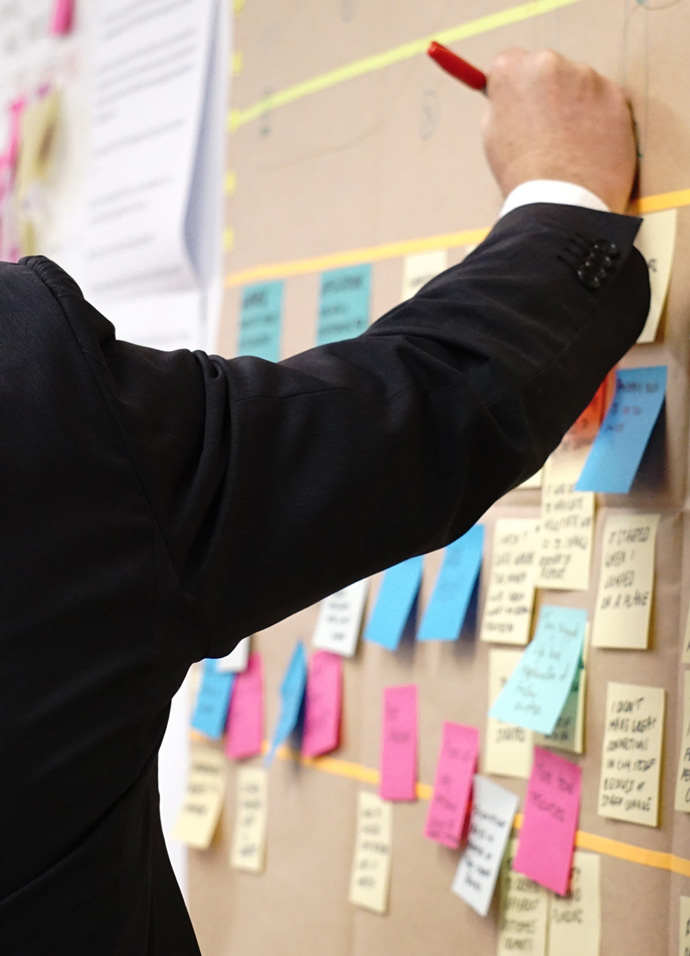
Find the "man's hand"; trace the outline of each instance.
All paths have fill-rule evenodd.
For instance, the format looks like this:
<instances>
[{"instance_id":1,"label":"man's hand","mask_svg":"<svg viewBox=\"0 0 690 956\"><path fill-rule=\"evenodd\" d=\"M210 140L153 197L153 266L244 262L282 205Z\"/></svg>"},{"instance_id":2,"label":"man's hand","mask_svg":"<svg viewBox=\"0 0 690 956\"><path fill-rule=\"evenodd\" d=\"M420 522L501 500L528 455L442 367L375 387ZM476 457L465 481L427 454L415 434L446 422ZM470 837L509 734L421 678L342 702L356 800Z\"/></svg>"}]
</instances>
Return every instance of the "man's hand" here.
<instances>
[{"instance_id":1,"label":"man's hand","mask_svg":"<svg viewBox=\"0 0 690 956\"><path fill-rule=\"evenodd\" d=\"M597 195L615 212L625 212L636 171L637 154L631 112L622 89L584 64L572 62L549 50L529 54L521 50L509 50L499 55L489 69L487 89L490 105L485 131L485 147L490 166L505 196L522 182L534 179L566 180L585 187Z\"/></svg>"}]
</instances>

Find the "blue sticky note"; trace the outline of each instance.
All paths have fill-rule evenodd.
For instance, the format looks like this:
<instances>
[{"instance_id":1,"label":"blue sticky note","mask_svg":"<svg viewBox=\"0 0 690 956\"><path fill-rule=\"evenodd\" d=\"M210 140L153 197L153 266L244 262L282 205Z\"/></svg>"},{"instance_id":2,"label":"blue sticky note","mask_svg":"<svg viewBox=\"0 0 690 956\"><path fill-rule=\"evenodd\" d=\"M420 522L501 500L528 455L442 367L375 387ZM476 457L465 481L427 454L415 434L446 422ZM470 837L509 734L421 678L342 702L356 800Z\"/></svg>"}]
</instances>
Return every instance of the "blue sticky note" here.
<instances>
[{"instance_id":1,"label":"blue sticky note","mask_svg":"<svg viewBox=\"0 0 690 956\"><path fill-rule=\"evenodd\" d=\"M590 451L579 479L574 490L616 494L625 494L629 492L651 434L665 399L667 372L666 365L640 368L617 370L614 398Z\"/></svg>"},{"instance_id":2,"label":"blue sticky note","mask_svg":"<svg viewBox=\"0 0 690 956\"><path fill-rule=\"evenodd\" d=\"M317 345L324 345L353 337L362 333L368 328L370 315L370 290L371 268L368 264L323 272L321 276L317 337Z\"/></svg>"},{"instance_id":3,"label":"blue sticky note","mask_svg":"<svg viewBox=\"0 0 690 956\"><path fill-rule=\"evenodd\" d=\"M377 600L365 630L365 640L378 644L392 651L396 650L414 607L420 589L423 570L423 558L419 556L403 562L389 569L385 572Z\"/></svg>"},{"instance_id":4,"label":"blue sticky note","mask_svg":"<svg viewBox=\"0 0 690 956\"><path fill-rule=\"evenodd\" d=\"M463 536L447 547L434 590L422 620L417 637L419 641L438 640L455 641L461 630L481 567L484 538L484 526L476 525Z\"/></svg>"},{"instance_id":5,"label":"blue sticky note","mask_svg":"<svg viewBox=\"0 0 690 956\"><path fill-rule=\"evenodd\" d=\"M215 659L205 659L203 667L202 680L197 697L191 723L192 727L210 737L217 739L221 737L225 727L230 699L235 676L233 673L224 673L218 672Z\"/></svg>"},{"instance_id":6,"label":"blue sticky note","mask_svg":"<svg viewBox=\"0 0 690 956\"><path fill-rule=\"evenodd\" d=\"M290 735L295 729L298 723L305 690L307 675L307 662L303 643L299 641L296 646L285 673L281 686L281 710L278 722L272 738L270 749L265 759L265 765L268 766L272 763L278 748Z\"/></svg>"},{"instance_id":7,"label":"blue sticky note","mask_svg":"<svg viewBox=\"0 0 690 956\"><path fill-rule=\"evenodd\" d=\"M238 355L251 355L270 361L277 362L280 358L280 345L282 325L283 299L283 290L284 284L281 280L247 286L243 288L239 325L239 334Z\"/></svg>"},{"instance_id":8,"label":"blue sticky note","mask_svg":"<svg viewBox=\"0 0 690 956\"><path fill-rule=\"evenodd\" d=\"M500 721L533 730L548 735L552 734L565 705L576 675L583 652L587 615L584 609L549 606L543 606L533 640L528 646L490 711L490 716Z\"/></svg>"}]
</instances>

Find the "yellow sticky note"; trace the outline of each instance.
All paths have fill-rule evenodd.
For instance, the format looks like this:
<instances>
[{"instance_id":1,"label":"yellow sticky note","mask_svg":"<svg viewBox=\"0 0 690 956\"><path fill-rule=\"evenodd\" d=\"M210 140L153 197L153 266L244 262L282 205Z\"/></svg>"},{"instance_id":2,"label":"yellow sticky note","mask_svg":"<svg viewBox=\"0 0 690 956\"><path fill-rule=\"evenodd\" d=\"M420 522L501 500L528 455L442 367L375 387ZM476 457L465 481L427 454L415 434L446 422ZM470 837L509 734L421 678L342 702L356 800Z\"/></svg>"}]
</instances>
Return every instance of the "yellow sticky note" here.
<instances>
[{"instance_id":1,"label":"yellow sticky note","mask_svg":"<svg viewBox=\"0 0 690 956\"><path fill-rule=\"evenodd\" d=\"M243 767L238 771L236 811L230 857L230 866L235 869L258 873L264 870L267 821L267 771L261 767Z\"/></svg>"},{"instance_id":2,"label":"yellow sticky note","mask_svg":"<svg viewBox=\"0 0 690 956\"><path fill-rule=\"evenodd\" d=\"M533 732L524 728L504 723L488 716L486 739L482 763L484 773L517 777L528 779L532 764L534 736ZM523 654L519 649L492 649L489 654L489 706L493 705Z\"/></svg>"},{"instance_id":3,"label":"yellow sticky note","mask_svg":"<svg viewBox=\"0 0 690 956\"><path fill-rule=\"evenodd\" d=\"M54 154L54 146L60 111L60 94L56 91L52 91L29 105L23 112L21 118L21 135L16 177L16 186L19 197L23 197L34 182L47 180Z\"/></svg>"},{"instance_id":4,"label":"yellow sticky note","mask_svg":"<svg viewBox=\"0 0 690 956\"><path fill-rule=\"evenodd\" d=\"M538 521L534 519L515 518L497 520L495 527L491 570L480 635L480 640L517 645L527 645L529 638L535 589L537 532Z\"/></svg>"},{"instance_id":5,"label":"yellow sticky note","mask_svg":"<svg viewBox=\"0 0 690 956\"><path fill-rule=\"evenodd\" d=\"M690 897L681 896L679 914L680 919L679 932L679 956L690 956Z\"/></svg>"},{"instance_id":6,"label":"yellow sticky note","mask_svg":"<svg viewBox=\"0 0 690 956\"><path fill-rule=\"evenodd\" d=\"M537 489L542 487L543 477L543 468L541 468L533 475L520 484L517 488L524 489Z\"/></svg>"},{"instance_id":7,"label":"yellow sticky note","mask_svg":"<svg viewBox=\"0 0 690 956\"><path fill-rule=\"evenodd\" d=\"M232 71L233 75L239 75L242 71L244 63L244 60L242 51L234 51L232 57Z\"/></svg>"},{"instance_id":8,"label":"yellow sticky note","mask_svg":"<svg viewBox=\"0 0 690 956\"><path fill-rule=\"evenodd\" d=\"M690 670L684 670L684 692L683 721L680 745L680 753L676 781L676 788L674 806L676 811L690 812Z\"/></svg>"},{"instance_id":9,"label":"yellow sticky note","mask_svg":"<svg viewBox=\"0 0 690 956\"><path fill-rule=\"evenodd\" d=\"M637 341L641 343L649 343L655 340L661 315L666 298L671 274L676 235L678 209L674 208L644 215L640 229L634 243L646 260L649 272L651 291L650 310L644 327Z\"/></svg>"},{"instance_id":10,"label":"yellow sticky note","mask_svg":"<svg viewBox=\"0 0 690 956\"><path fill-rule=\"evenodd\" d=\"M512 956L516 953L528 953L532 956L545 956L549 907L549 894L547 890L513 869L513 861L517 846L517 840L511 840L502 865L499 892L499 930L498 943L496 952L497 956Z\"/></svg>"},{"instance_id":11,"label":"yellow sticky note","mask_svg":"<svg viewBox=\"0 0 690 956\"><path fill-rule=\"evenodd\" d=\"M653 591L655 546L659 515L608 515L603 532L603 547L599 583L593 623L593 646L610 648L647 649L649 622Z\"/></svg>"},{"instance_id":12,"label":"yellow sticky note","mask_svg":"<svg viewBox=\"0 0 690 956\"><path fill-rule=\"evenodd\" d=\"M390 881L392 846L392 805L380 798L377 794L367 791L360 791L358 795L358 812L356 842L350 882L349 901L354 904L381 913L387 912Z\"/></svg>"},{"instance_id":13,"label":"yellow sticky note","mask_svg":"<svg viewBox=\"0 0 690 956\"><path fill-rule=\"evenodd\" d=\"M567 896L563 898L554 895L551 900L550 915L548 956L600 956L601 918L600 885L600 857L596 854L574 851L570 889Z\"/></svg>"},{"instance_id":14,"label":"yellow sticky note","mask_svg":"<svg viewBox=\"0 0 690 956\"><path fill-rule=\"evenodd\" d=\"M237 175L235 170L228 170L225 175L224 185L225 191L227 195L234 195L237 187Z\"/></svg>"},{"instance_id":15,"label":"yellow sticky note","mask_svg":"<svg viewBox=\"0 0 690 956\"><path fill-rule=\"evenodd\" d=\"M535 734L534 744L538 746L567 751L580 754L584 753L584 726L588 649L590 627L588 623L586 631L582 661L563 709L552 734L547 736L539 733Z\"/></svg>"},{"instance_id":16,"label":"yellow sticky note","mask_svg":"<svg viewBox=\"0 0 690 956\"><path fill-rule=\"evenodd\" d=\"M448 250L436 250L429 252L409 255L405 257L403 264L403 278L401 296L401 302L409 299L425 284L447 268Z\"/></svg>"},{"instance_id":17,"label":"yellow sticky note","mask_svg":"<svg viewBox=\"0 0 690 956\"><path fill-rule=\"evenodd\" d=\"M570 455L555 455L550 458L545 467L540 524L538 534L538 544L536 586L542 588L574 590L586 590L589 585L593 537L595 498L594 492L574 492L573 459Z\"/></svg>"},{"instance_id":18,"label":"yellow sticky note","mask_svg":"<svg viewBox=\"0 0 690 956\"><path fill-rule=\"evenodd\" d=\"M654 827L658 826L660 768L661 764L665 702L665 692L663 688L608 682L607 689L605 731L602 749L602 765L598 801L598 812L601 816Z\"/></svg>"},{"instance_id":19,"label":"yellow sticky note","mask_svg":"<svg viewBox=\"0 0 690 956\"><path fill-rule=\"evenodd\" d=\"M210 844L218 822L225 795L227 780L227 760L222 752L211 747L192 747L191 762L186 795L173 830L173 838L189 846L199 849L206 849Z\"/></svg>"}]
</instances>

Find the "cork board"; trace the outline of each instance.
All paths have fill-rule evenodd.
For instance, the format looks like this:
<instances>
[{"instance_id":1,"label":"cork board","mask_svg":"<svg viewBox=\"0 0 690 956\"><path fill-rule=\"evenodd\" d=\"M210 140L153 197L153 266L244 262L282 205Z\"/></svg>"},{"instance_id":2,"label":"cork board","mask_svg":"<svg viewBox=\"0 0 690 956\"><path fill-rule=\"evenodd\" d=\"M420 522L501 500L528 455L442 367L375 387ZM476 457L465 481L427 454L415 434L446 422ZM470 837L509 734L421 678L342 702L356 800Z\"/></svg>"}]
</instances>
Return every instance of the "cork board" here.
<instances>
[{"instance_id":1,"label":"cork board","mask_svg":"<svg viewBox=\"0 0 690 956\"><path fill-rule=\"evenodd\" d=\"M639 212L678 207L678 233L669 296L655 344L634 347L622 366L669 365L665 420L656 428L633 490L627 496L598 496L591 582L588 592L537 592L537 601L594 609L605 518L619 512L659 513L655 588L648 651L591 650L583 757L583 797L577 844L601 857L602 947L605 956L677 952L680 896L690 894L690 819L673 808L682 719L682 641L689 600L690 530L686 484L688 461L688 316L690 308L690 90L687 0L555 0L516 6L501 0L330 0L318 3L301 0L244 0L235 4L235 55L226 188L227 297L218 350L228 357L237 351L239 302L244 285L271 279L284 279L282 358L314 345L320 271L359 262L372 262L371 315L375 319L400 301L404 255L428 249L447 248L449 265L460 260L494 220L501 201L483 158L479 128L485 102L446 78L420 53L430 36L450 43L480 67L505 46L550 47L590 64L625 85L635 106L641 155ZM496 952L497 903L483 920L449 891L459 855L422 838L428 800L394 805L392 881L388 916L380 916L347 903L357 798L361 775L378 767L382 690L388 685L414 683L419 687L420 739L419 780L431 784L444 719L474 725L486 733L488 645L478 643L473 625L482 619L495 520L508 516L537 517L540 491L516 489L486 514L486 546L477 604L457 643L403 644L396 653L362 643L354 659L345 661L343 732L336 773L281 757L270 770L266 870L261 877L233 872L228 863L234 808L235 766L219 831L209 851L190 853L190 908L204 956L316 953L326 956L471 952L479 956ZM667 690L660 825L655 829L607 819L596 814L606 693L609 680L657 686ZM254 648L264 656L267 729L277 722L280 681L297 639L310 643L318 609L312 607L254 637ZM440 562L439 553L426 557L421 606L428 600ZM502 777L495 780L523 797L526 781ZM372 581L370 610L380 582Z\"/></svg>"}]
</instances>

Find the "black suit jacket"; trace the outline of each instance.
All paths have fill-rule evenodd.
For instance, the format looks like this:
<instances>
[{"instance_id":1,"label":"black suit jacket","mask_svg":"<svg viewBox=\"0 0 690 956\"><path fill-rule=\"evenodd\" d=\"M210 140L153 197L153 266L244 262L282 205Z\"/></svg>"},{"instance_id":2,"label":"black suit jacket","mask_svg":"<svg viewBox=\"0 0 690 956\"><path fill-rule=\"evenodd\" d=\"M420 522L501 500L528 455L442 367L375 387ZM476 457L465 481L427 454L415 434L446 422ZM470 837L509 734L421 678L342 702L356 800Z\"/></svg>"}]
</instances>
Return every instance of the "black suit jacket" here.
<instances>
[{"instance_id":1,"label":"black suit jacket","mask_svg":"<svg viewBox=\"0 0 690 956\"><path fill-rule=\"evenodd\" d=\"M111 324L84 300L75 282L41 256L0 266L0 747L0 951L11 956L190 956L199 952L166 855L159 822L156 759L171 700L192 661L227 654L239 640L355 580L456 539L503 493L537 469L643 327L648 304L647 269L632 244L638 221L574 208L535 205L510 213L468 259L432 281L412 300L395 308L357 339L315 349L276 365L254 358L225 359L186 351L163 353L117 341ZM597 240L615 244L608 259Z\"/></svg>"}]
</instances>

